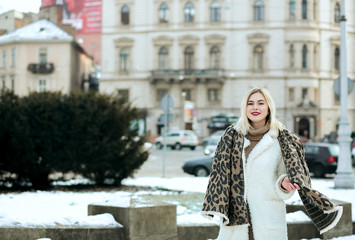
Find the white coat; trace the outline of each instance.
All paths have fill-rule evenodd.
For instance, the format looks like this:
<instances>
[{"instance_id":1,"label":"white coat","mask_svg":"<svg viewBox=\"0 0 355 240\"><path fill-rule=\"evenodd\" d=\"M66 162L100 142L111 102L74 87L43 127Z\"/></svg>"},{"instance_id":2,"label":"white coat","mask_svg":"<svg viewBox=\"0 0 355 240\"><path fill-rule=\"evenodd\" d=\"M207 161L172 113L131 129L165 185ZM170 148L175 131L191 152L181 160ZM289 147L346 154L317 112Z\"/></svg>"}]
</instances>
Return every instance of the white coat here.
<instances>
[{"instance_id":1,"label":"white coat","mask_svg":"<svg viewBox=\"0 0 355 240\"><path fill-rule=\"evenodd\" d=\"M286 175L286 171L281 152L280 146L277 138L278 133L270 131L266 133L249 154L248 159L245 159L245 148L251 143L245 137L242 158L243 158L244 176L245 192L244 199L249 205L251 219L254 237L255 240L287 240L286 207L284 201L292 196L294 191L287 193L281 190L280 182ZM248 225L226 226L221 224L219 235L217 240L248 240Z\"/></svg>"}]
</instances>

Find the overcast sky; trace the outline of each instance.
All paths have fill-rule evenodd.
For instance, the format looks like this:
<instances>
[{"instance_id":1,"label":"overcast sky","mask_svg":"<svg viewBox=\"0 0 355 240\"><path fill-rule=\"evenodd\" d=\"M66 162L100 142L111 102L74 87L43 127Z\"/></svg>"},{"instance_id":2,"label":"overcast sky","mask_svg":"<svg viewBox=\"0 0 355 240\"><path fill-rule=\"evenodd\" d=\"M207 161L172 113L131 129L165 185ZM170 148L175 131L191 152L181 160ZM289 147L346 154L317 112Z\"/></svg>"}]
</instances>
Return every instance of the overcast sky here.
<instances>
[{"instance_id":1,"label":"overcast sky","mask_svg":"<svg viewBox=\"0 0 355 240\"><path fill-rule=\"evenodd\" d=\"M41 4L41 0L1 0L0 3L0 14L14 9L23 12L33 12L38 13Z\"/></svg>"}]
</instances>

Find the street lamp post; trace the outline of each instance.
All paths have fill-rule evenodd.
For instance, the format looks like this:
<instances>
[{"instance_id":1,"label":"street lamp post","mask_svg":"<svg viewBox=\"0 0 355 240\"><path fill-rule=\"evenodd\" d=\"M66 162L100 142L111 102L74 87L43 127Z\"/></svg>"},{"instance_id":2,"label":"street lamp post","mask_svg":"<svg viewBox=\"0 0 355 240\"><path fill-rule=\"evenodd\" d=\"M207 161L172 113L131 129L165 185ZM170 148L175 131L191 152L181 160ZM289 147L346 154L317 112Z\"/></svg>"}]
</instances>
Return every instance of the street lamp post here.
<instances>
[{"instance_id":1,"label":"street lamp post","mask_svg":"<svg viewBox=\"0 0 355 240\"><path fill-rule=\"evenodd\" d=\"M341 17L340 21L341 33L341 39L340 54L341 58L340 73L340 91L341 113L341 117L339 123L338 133L339 139L338 139L340 150L337 169L335 179L334 177L335 188L341 188L354 189L354 179L352 173L351 159L350 152L350 145L351 141L350 134L350 128L348 119L347 104L348 93L347 84L347 70L346 47L346 29L345 6L345 0L341 0Z\"/></svg>"},{"instance_id":2,"label":"street lamp post","mask_svg":"<svg viewBox=\"0 0 355 240\"><path fill-rule=\"evenodd\" d=\"M181 93L181 103L182 107L181 116L182 121L181 125L181 129L184 130L185 128L185 100L187 93L183 90Z\"/></svg>"}]
</instances>

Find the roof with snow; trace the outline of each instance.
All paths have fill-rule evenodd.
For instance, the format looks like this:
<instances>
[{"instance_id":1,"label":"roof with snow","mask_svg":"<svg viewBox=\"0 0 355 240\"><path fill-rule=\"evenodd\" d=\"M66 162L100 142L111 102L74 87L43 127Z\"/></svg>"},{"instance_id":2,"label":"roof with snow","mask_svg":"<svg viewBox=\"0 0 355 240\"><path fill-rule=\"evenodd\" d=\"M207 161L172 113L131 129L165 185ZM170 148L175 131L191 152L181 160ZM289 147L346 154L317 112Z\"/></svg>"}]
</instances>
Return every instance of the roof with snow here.
<instances>
[{"instance_id":1,"label":"roof with snow","mask_svg":"<svg viewBox=\"0 0 355 240\"><path fill-rule=\"evenodd\" d=\"M52 22L45 19L42 19L18 29L10 33L0 36L0 44L5 43L11 42L28 41L46 41L50 40L63 41L74 41L73 37L64 31Z\"/></svg>"}]
</instances>

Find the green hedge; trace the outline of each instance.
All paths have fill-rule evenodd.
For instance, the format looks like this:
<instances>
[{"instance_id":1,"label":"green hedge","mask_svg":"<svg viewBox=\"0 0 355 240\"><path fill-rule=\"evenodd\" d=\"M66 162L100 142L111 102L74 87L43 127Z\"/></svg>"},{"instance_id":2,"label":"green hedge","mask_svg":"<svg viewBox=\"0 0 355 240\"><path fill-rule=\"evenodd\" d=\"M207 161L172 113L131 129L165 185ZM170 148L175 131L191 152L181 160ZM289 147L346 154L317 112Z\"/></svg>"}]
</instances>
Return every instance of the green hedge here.
<instances>
[{"instance_id":1,"label":"green hedge","mask_svg":"<svg viewBox=\"0 0 355 240\"><path fill-rule=\"evenodd\" d=\"M29 96L19 97L8 91L2 91L0 95L0 149L1 153L0 164L0 180L3 186L7 181L13 185L20 185L29 184L36 189L50 188L49 174L55 172L74 172L94 181L100 186L107 180L119 185L123 179L129 176L147 160L149 154L144 149L145 137L138 137L137 130L130 129L130 123L137 118L138 114L136 109L126 102L120 101L117 97L94 93L73 93L66 95L56 92L31 93Z\"/></svg>"}]
</instances>

